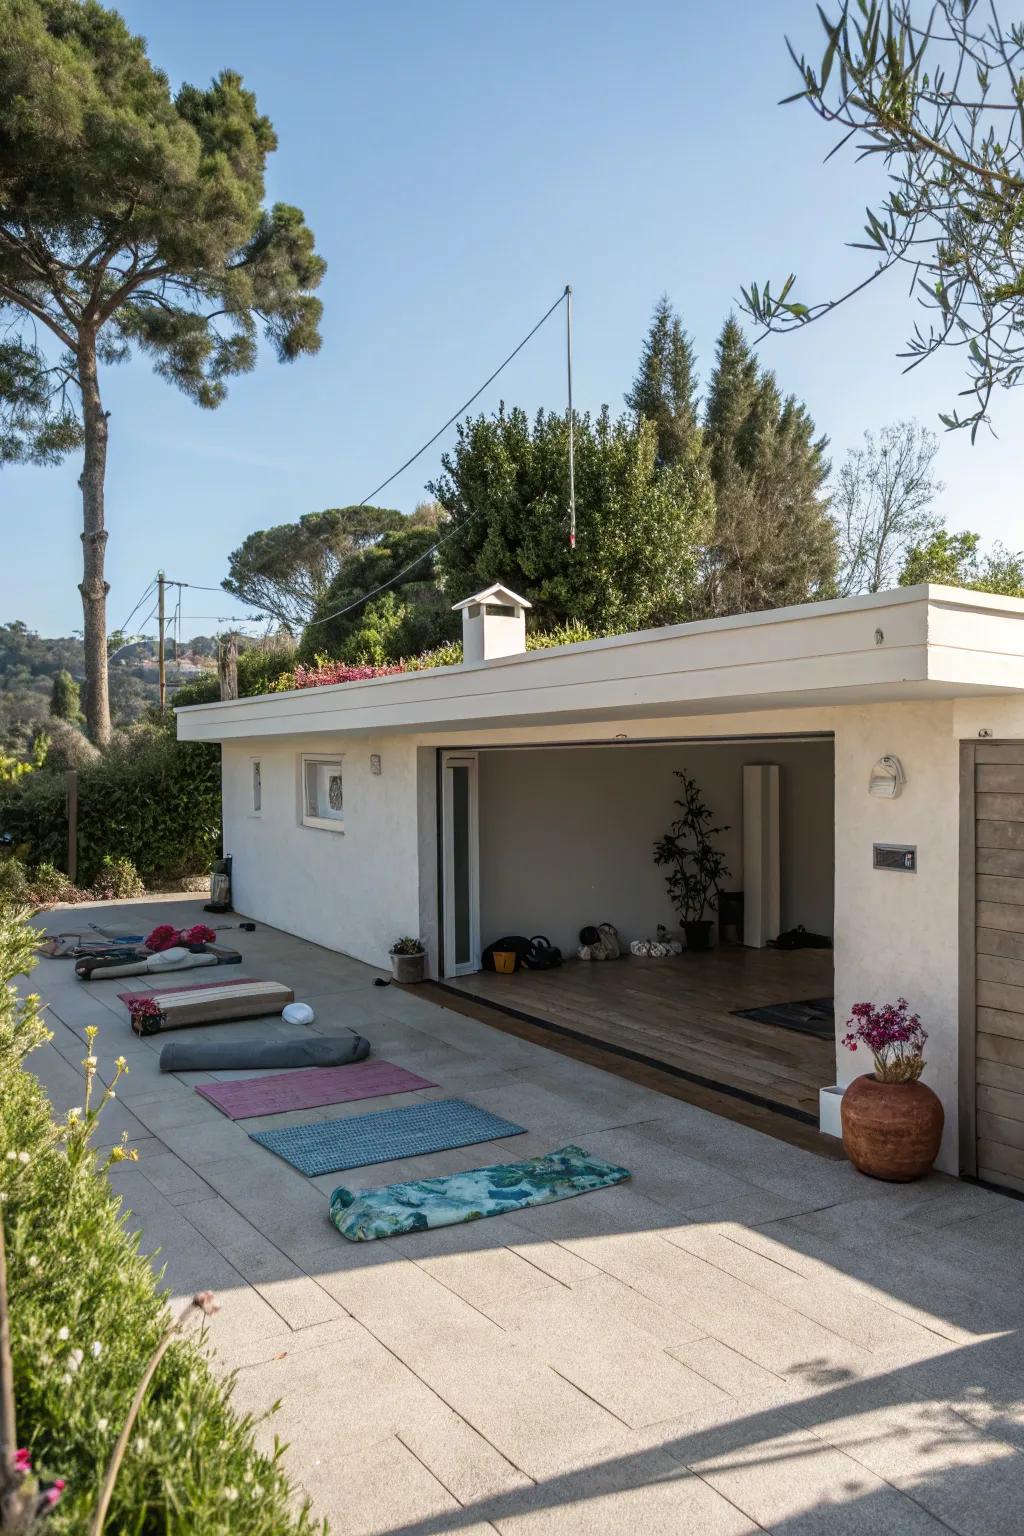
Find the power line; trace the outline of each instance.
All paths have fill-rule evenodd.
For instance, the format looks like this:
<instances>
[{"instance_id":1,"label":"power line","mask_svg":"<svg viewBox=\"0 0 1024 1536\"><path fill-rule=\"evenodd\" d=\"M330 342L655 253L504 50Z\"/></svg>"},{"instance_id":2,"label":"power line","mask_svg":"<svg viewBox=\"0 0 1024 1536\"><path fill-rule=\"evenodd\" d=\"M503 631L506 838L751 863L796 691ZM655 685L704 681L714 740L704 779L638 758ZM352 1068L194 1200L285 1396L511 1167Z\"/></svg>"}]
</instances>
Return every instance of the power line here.
<instances>
[{"instance_id":1,"label":"power line","mask_svg":"<svg viewBox=\"0 0 1024 1536\"><path fill-rule=\"evenodd\" d=\"M128 625L135 614L143 605L155 585L155 577L148 584L142 595L133 608L118 632L125 633Z\"/></svg>"},{"instance_id":2,"label":"power line","mask_svg":"<svg viewBox=\"0 0 1024 1536\"><path fill-rule=\"evenodd\" d=\"M568 284L563 292L531 330L482 385L446 422L442 427L391 475L357 505L364 506L414 463L479 397L526 345L560 305L567 300L571 290Z\"/></svg>"},{"instance_id":3,"label":"power line","mask_svg":"<svg viewBox=\"0 0 1024 1536\"><path fill-rule=\"evenodd\" d=\"M397 469L356 505L361 507L366 505L405 471L461 417L527 344L563 302L571 306L571 287L567 284L562 293L514 349L464 404L412 455ZM346 614L372 598L387 590L459 533L479 515L479 510L453 528L387 581L344 607L307 623L306 628L315 627ZM180 582L171 584L203 591L221 591L225 589ZM572 533L575 542L575 497L571 497ZM571 348L571 322L570 318L569 343ZM571 406L570 402L570 435L571 431Z\"/></svg>"}]
</instances>

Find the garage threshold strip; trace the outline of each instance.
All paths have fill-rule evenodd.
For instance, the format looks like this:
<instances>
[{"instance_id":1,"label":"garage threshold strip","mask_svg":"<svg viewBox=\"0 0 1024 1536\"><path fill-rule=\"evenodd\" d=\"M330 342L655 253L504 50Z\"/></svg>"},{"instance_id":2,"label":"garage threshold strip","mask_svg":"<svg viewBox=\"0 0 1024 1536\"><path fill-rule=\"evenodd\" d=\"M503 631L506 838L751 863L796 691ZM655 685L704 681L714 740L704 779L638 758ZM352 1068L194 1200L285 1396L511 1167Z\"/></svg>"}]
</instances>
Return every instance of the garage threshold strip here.
<instances>
[{"instance_id":1,"label":"garage threshold strip","mask_svg":"<svg viewBox=\"0 0 1024 1536\"><path fill-rule=\"evenodd\" d=\"M648 1068L814 1128L819 1129L818 1117L808 1112L738 1087L707 1077L587 1033L522 1010L440 979L431 978L429 984L451 996L470 1001L542 1030L633 1062Z\"/></svg>"}]
</instances>

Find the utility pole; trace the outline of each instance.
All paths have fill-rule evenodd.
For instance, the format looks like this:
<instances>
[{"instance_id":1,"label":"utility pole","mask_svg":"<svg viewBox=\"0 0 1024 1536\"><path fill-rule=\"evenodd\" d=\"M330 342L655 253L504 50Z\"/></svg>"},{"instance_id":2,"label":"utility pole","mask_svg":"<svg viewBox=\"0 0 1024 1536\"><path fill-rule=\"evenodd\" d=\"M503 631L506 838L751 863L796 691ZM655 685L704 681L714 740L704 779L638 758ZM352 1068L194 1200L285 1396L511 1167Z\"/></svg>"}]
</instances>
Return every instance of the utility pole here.
<instances>
[{"instance_id":1,"label":"utility pole","mask_svg":"<svg viewBox=\"0 0 1024 1536\"><path fill-rule=\"evenodd\" d=\"M157 574L158 590L158 617L159 639L158 664L159 696L159 708L161 713L165 713L166 705L165 646L165 589L166 585L165 574L163 570L159 570Z\"/></svg>"},{"instance_id":2,"label":"utility pole","mask_svg":"<svg viewBox=\"0 0 1024 1536\"><path fill-rule=\"evenodd\" d=\"M567 349L568 434L569 470L569 508L570 526L569 539L570 549L574 550L576 546L576 514L574 460L574 434L572 382L573 348L572 289L568 283L565 288L567 329L566 333Z\"/></svg>"}]
</instances>

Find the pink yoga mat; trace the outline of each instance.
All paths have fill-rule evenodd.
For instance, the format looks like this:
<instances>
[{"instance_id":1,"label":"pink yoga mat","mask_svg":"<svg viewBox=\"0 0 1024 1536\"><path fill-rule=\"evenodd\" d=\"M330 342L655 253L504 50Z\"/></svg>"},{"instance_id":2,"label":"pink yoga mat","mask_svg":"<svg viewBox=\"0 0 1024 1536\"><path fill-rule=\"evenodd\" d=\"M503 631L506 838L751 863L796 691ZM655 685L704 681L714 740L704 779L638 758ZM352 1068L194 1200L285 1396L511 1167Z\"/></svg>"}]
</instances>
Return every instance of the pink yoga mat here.
<instances>
[{"instance_id":1,"label":"pink yoga mat","mask_svg":"<svg viewBox=\"0 0 1024 1536\"><path fill-rule=\"evenodd\" d=\"M385 1060L368 1060L344 1066L303 1068L270 1076L197 1085L196 1092L206 1098L231 1119L275 1114L361 1099L402 1093L438 1085Z\"/></svg>"}]
</instances>

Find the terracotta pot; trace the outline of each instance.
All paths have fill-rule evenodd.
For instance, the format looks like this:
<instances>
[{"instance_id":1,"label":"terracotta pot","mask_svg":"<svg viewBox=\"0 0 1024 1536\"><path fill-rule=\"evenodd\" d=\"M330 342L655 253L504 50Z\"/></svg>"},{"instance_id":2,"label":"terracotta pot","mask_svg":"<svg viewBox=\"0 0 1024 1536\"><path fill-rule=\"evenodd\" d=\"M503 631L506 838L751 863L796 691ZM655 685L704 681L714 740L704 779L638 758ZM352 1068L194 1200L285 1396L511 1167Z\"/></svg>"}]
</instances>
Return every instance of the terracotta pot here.
<instances>
[{"instance_id":1,"label":"terracotta pot","mask_svg":"<svg viewBox=\"0 0 1024 1536\"><path fill-rule=\"evenodd\" d=\"M944 1124L944 1112L941 1102L932 1090L920 1080L904 1083L882 1083L871 1073L855 1079L846 1089L841 1102L842 1139L845 1151L856 1168L871 1177L896 1182L908 1182L924 1177L930 1170L938 1153Z\"/></svg>"}]
</instances>

